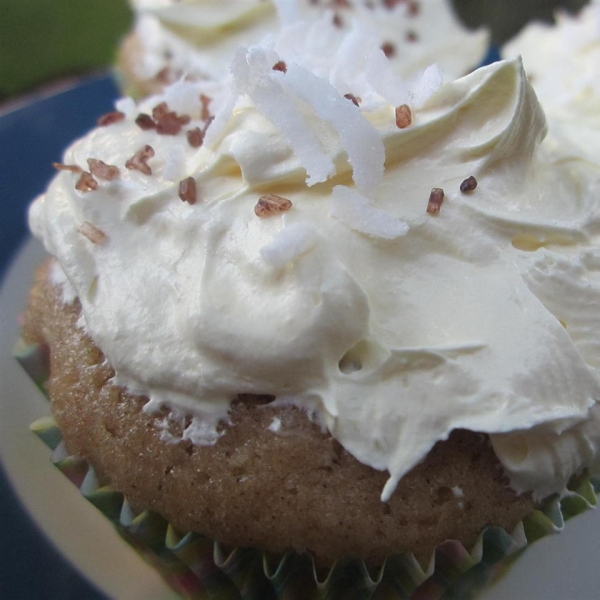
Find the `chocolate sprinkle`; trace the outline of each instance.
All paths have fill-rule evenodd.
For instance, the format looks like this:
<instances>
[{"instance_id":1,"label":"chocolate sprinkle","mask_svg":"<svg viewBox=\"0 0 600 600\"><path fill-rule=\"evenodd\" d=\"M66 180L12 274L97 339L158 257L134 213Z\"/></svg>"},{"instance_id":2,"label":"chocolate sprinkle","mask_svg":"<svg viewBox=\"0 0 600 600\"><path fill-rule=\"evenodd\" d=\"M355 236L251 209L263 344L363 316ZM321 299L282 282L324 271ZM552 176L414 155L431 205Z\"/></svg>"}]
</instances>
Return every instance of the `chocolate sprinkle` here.
<instances>
[{"instance_id":1,"label":"chocolate sprinkle","mask_svg":"<svg viewBox=\"0 0 600 600\"><path fill-rule=\"evenodd\" d=\"M191 205L195 204L197 201L197 191L195 179L193 177L189 177L179 182L179 190L178 194L180 199L185 202Z\"/></svg>"},{"instance_id":2,"label":"chocolate sprinkle","mask_svg":"<svg viewBox=\"0 0 600 600\"><path fill-rule=\"evenodd\" d=\"M76 190L83 192L89 192L98 189L98 182L94 178L90 172L83 171L80 177L75 186Z\"/></svg>"},{"instance_id":3,"label":"chocolate sprinkle","mask_svg":"<svg viewBox=\"0 0 600 600\"><path fill-rule=\"evenodd\" d=\"M166 116L169 112L169 108L166 102L161 102L152 109L152 117L155 121L159 121Z\"/></svg>"},{"instance_id":4,"label":"chocolate sprinkle","mask_svg":"<svg viewBox=\"0 0 600 600\"><path fill-rule=\"evenodd\" d=\"M198 148L198 147L202 146L204 139L204 132L199 128L197 127L187 132L187 140L190 146L194 148Z\"/></svg>"},{"instance_id":5,"label":"chocolate sprinkle","mask_svg":"<svg viewBox=\"0 0 600 600\"><path fill-rule=\"evenodd\" d=\"M204 121L208 121L211 117L210 108L209 108L212 101L212 98L204 94L200 94L200 100L202 104L201 119Z\"/></svg>"},{"instance_id":6,"label":"chocolate sprinkle","mask_svg":"<svg viewBox=\"0 0 600 600\"><path fill-rule=\"evenodd\" d=\"M434 215L437 215L440 211L444 198L444 190L440 188L433 188L431 192L427 208L427 213Z\"/></svg>"},{"instance_id":7,"label":"chocolate sprinkle","mask_svg":"<svg viewBox=\"0 0 600 600\"><path fill-rule=\"evenodd\" d=\"M151 175L152 173L151 167L146 162L151 158L155 156L155 150L149 145L145 145L142 149L135 153L133 157L127 161L125 165L127 169L134 170L138 170L147 175Z\"/></svg>"},{"instance_id":8,"label":"chocolate sprinkle","mask_svg":"<svg viewBox=\"0 0 600 600\"><path fill-rule=\"evenodd\" d=\"M420 4L416 1L412 0L414 1L409 2L408 8L408 12L409 16L417 16L420 12Z\"/></svg>"},{"instance_id":9,"label":"chocolate sprinkle","mask_svg":"<svg viewBox=\"0 0 600 600\"><path fill-rule=\"evenodd\" d=\"M171 111L167 103L165 102L161 102L152 109L152 119L154 120L157 132L162 135L176 135L180 132L183 125L187 125L191 120L188 115L183 115L179 116L175 111Z\"/></svg>"},{"instance_id":10,"label":"chocolate sprinkle","mask_svg":"<svg viewBox=\"0 0 600 600\"><path fill-rule=\"evenodd\" d=\"M82 168L76 165L69 165L62 163L54 162L53 165L54 168L60 171L68 171L76 173L80 173L84 171L83 170Z\"/></svg>"},{"instance_id":11,"label":"chocolate sprinkle","mask_svg":"<svg viewBox=\"0 0 600 600\"><path fill-rule=\"evenodd\" d=\"M470 176L461 183L460 188L461 193L467 193L473 191L477 188L478 182L474 176Z\"/></svg>"},{"instance_id":12,"label":"chocolate sprinkle","mask_svg":"<svg viewBox=\"0 0 600 600\"><path fill-rule=\"evenodd\" d=\"M119 168L113 165L109 165L99 159L89 158L87 160L91 173L98 178L104 180L111 181L120 177L120 172Z\"/></svg>"},{"instance_id":13,"label":"chocolate sprinkle","mask_svg":"<svg viewBox=\"0 0 600 600\"><path fill-rule=\"evenodd\" d=\"M278 71L285 73L287 72L287 66L285 62L281 60L279 61L272 66L273 70Z\"/></svg>"},{"instance_id":14,"label":"chocolate sprinkle","mask_svg":"<svg viewBox=\"0 0 600 600\"><path fill-rule=\"evenodd\" d=\"M384 42L381 47L381 49L384 53L387 58L392 58L396 53L396 47L390 42Z\"/></svg>"},{"instance_id":15,"label":"chocolate sprinkle","mask_svg":"<svg viewBox=\"0 0 600 600\"><path fill-rule=\"evenodd\" d=\"M121 121L125 118L125 114L119 111L114 111L105 114L98 118L97 123L98 126L107 126Z\"/></svg>"},{"instance_id":16,"label":"chocolate sprinkle","mask_svg":"<svg viewBox=\"0 0 600 600\"><path fill-rule=\"evenodd\" d=\"M410 107L406 104L398 106L395 110L395 118L396 124L398 128L403 129L411 125L412 123L412 113Z\"/></svg>"},{"instance_id":17,"label":"chocolate sprinkle","mask_svg":"<svg viewBox=\"0 0 600 600\"><path fill-rule=\"evenodd\" d=\"M344 95L344 99L345 98L351 101L354 105L358 107L359 105L359 101L357 97L350 93L348 93Z\"/></svg>"},{"instance_id":18,"label":"chocolate sprinkle","mask_svg":"<svg viewBox=\"0 0 600 600\"><path fill-rule=\"evenodd\" d=\"M148 130L156 128L156 123L149 114L141 113L136 118L135 122L138 127L143 130Z\"/></svg>"},{"instance_id":19,"label":"chocolate sprinkle","mask_svg":"<svg viewBox=\"0 0 600 600\"><path fill-rule=\"evenodd\" d=\"M83 235L94 244L101 244L107 241L108 239L107 235L101 230L96 227L92 224L86 221L76 230Z\"/></svg>"},{"instance_id":20,"label":"chocolate sprinkle","mask_svg":"<svg viewBox=\"0 0 600 600\"><path fill-rule=\"evenodd\" d=\"M292 207L292 203L289 199L273 194L268 194L260 197L254 209L255 215L262 218L289 211Z\"/></svg>"}]
</instances>

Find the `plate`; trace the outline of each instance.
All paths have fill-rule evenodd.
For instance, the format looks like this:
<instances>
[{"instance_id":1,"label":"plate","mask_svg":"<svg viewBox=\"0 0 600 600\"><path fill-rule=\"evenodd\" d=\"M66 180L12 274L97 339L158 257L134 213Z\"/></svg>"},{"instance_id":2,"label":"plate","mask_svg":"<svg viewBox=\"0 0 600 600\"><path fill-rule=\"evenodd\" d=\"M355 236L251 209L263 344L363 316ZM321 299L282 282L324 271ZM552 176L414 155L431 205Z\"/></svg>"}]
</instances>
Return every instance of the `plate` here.
<instances>
[{"instance_id":1,"label":"plate","mask_svg":"<svg viewBox=\"0 0 600 600\"><path fill-rule=\"evenodd\" d=\"M90 504L82 499L77 489L51 464L48 450L28 429L29 423L49 413L47 402L12 357L11 351L18 334L18 317L24 306L35 268L43 259L44 252L40 244L26 236L25 215L28 202L43 190L52 173L51 161L60 160L61 150L67 143L93 126L97 116L112 109L112 101L118 93L109 76L88 80L55 94L38 98L0 117L0 147L4 148L0 174L3 185L3 217L0 221L0 276L4 272L0 292L0 457L16 499L4 481L0 483L0 513L6 525L2 539L3 557L0 561L0 589L6 598L97 598L110 597L146 600L165 600L177 597L154 571L123 541L105 518ZM484 600L525 599L529 600L596 599L600 586L600 511L591 511L570 521L563 534L539 541L518 560L507 576L480 597ZM23 519L17 503L27 511L28 517ZM85 577L87 582L76 575L74 569ZM59 553L52 550L49 539Z\"/></svg>"},{"instance_id":2,"label":"plate","mask_svg":"<svg viewBox=\"0 0 600 600\"><path fill-rule=\"evenodd\" d=\"M34 270L44 257L42 245L26 236L26 209L31 199L43 191L53 173L52 162L60 160L63 148L72 140L94 126L97 116L112 110L112 102L118 92L111 78L105 74L80 82L71 82L30 99L0 116L0 180L2 184L2 216L0 220L0 436L0 460L6 477L0 476L0 516L2 524L0 571L0 597L20 600L46 598L95 600L107 597L147 600L166 600L178 598L156 573L118 535L112 526L51 463L48 449L29 430L29 423L49 413L48 403L12 357L12 347L19 334L18 318L25 305Z\"/></svg>"}]
</instances>

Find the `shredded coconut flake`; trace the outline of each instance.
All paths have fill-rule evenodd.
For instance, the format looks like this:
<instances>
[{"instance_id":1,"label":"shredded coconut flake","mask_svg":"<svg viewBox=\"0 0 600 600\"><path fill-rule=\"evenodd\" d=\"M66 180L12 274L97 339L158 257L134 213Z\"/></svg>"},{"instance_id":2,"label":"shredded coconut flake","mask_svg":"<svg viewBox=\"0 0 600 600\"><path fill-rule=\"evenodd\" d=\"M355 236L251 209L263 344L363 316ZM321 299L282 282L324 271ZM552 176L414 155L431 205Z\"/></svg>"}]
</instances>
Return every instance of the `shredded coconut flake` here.
<instances>
[{"instance_id":1,"label":"shredded coconut flake","mask_svg":"<svg viewBox=\"0 0 600 600\"><path fill-rule=\"evenodd\" d=\"M385 157L385 151L382 140L373 126L326 80L297 65L290 65L287 74L282 80L283 86L312 107L319 119L330 123L338 133L342 147L347 152L349 161L353 168L353 178L359 190L368 195L374 195L383 177Z\"/></svg>"},{"instance_id":2,"label":"shredded coconut flake","mask_svg":"<svg viewBox=\"0 0 600 600\"><path fill-rule=\"evenodd\" d=\"M284 228L278 233L270 244L261 248L260 252L263 259L273 267L280 268L310 250L316 245L317 237L315 230L310 226L303 224L294 224Z\"/></svg>"},{"instance_id":3,"label":"shredded coconut flake","mask_svg":"<svg viewBox=\"0 0 600 600\"><path fill-rule=\"evenodd\" d=\"M308 177L307 182L309 186L325 181L335 173L335 167L331 158L324 151L318 136L298 109L297 100L288 96L282 88L282 82L290 77L290 67L284 78L280 73L272 71L273 61L268 59L265 50L259 47L253 47L249 49L239 49L235 56L231 69L239 94L248 94L257 108L282 134L307 172ZM311 95L311 90L305 92ZM347 104L343 97L341 101Z\"/></svg>"},{"instance_id":4,"label":"shredded coconut flake","mask_svg":"<svg viewBox=\"0 0 600 600\"><path fill-rule=\"evenodd\" d=\"M407 223L389 214L370 205L369 200L352 189L342 186L337 186L332 190L331 207L331 215L345 225L354 230L375 237L386 239L394 239L408 234L409 227Z\"/></svg>"},{"instance_id":5,"label":"shredded coconut flake","mask_svg":"<svg viewBox=\"0 0 600 600\"><path fill-rule=\"evenodd\" d=\"M279 432L281 428L281 421L278 417L274 417L273 420L269 426L268 429L273 432Z\"/></svg>"},{"instance_id":6,"label":"shredded coconut flake","mask_svg":"<svg viewBox=\"0 0 600 600\"><path fill-rule=\"evenodd\" d=\"M178 182L181 178L183 174L185 163L185 152L183 147L177 144L171 147L167 154L163 175L164 179L173 182Z\"/></svg>"},{"instance_id":7,"label":"shredded coconut flake","mask_svg":"<svg viewBox=\"0 0 600 600\"><path fill-rule=\"evenodd\" d=\"M130 97L119 98L115 103L115 109L120 112L124 114L126 119L134 119L137 115L139 111L137 106L134 100Z\"/></svg>"},{"instance_id":8,"label":"shredded coconut flake","mask_svg":"<svg viewBox=\"0 0 600 600\"><path fill-rule=\"evenodd\" d=\"M188 82L182 79L165 88L164 99L167 103L170 109L180 114L187 114L194 115L199 114L202 106L199 99L201 91L200 85Z\"/></svg>"},{"instance_id":9,"label":"shredded coconut flake","mask_svg":"<svg viewBox=\"0 0 600 600\"><path fill-rule=\"evenodd\" d=\"M422 108L431 97L437 92L444 82L443 74L440 68L435 64L428 66L425 70L420 80L412 87L411 96L411 103L414 108Z\"/></svg>"}]
</instances>

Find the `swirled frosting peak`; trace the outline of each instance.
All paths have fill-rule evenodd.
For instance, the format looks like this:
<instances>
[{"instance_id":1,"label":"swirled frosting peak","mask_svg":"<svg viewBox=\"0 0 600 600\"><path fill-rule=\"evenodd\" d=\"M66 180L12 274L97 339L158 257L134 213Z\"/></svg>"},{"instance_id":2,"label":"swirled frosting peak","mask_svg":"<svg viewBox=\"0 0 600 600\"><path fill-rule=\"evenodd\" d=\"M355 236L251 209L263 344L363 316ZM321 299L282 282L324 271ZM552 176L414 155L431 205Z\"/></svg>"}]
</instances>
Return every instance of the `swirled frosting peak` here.
<instances>
[{"instance_id":1,"label":"swirled frosting peak","mask_svg":"<svg viewBox=\"0 0 600 600\"><path fill-rule=\"evenodd\" d=\"M29 211L31 228L58 261L82 303L83 323L116 371L116 382L149 398L148 411L164 405L196 416L183 435L197 443L214 443L232 400L239 394L267 394L306 409L357 459L391 475L381 497L389 499L399 479L455 428L489 432L509 473L517 473L511 444L502 445L503 436L538 431L550 437L582 426L600 396L597 316L590 308L599 300L598 196L587 193L588 163L563 165L538 150L546 129L544 115L518 61L497 63L444 86L435 67L411 83L396 79L381 50L365 37L359 59L348 61L346 52L357 46L359 32L350 32L332 55L304 57L294 51L294 28L258 46L237 50L227 85L181 82L137 106L130 100L119 101L121 120L95 130L66 150L63 169ZM523 476L514 484L545 491L562 487L565 469L544 453L542 480ZM583 462L591 467L597 454L590 452Z\"/></svg>"}]
</instances>

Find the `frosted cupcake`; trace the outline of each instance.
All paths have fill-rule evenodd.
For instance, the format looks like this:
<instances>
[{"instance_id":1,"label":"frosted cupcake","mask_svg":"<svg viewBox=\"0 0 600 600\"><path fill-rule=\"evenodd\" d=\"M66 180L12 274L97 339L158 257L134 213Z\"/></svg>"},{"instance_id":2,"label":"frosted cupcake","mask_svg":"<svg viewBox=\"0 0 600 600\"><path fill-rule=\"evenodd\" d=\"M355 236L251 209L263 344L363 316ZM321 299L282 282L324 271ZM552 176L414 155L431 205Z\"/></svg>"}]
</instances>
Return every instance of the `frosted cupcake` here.
<instances>
[{"instance_id":1,"label":"frosted cupcake","mask_svg":"<svg viewBox=\"0 0 600 600\"><path fill-rule=\"evenodd\" d=\"M282 0L278 2L258 0L238 1L186 0L131 0L137 19L134 30L123 46L119 63L125 90L135 96L143 96L160 91L166 85L185 75L191 79L211 78L219 80L226 72L236 47L241 44L258 43L265 35L278 31L282 24L286 26L306 20L313 21L326 13L337 29L329 34L341 39L353 26L357 19L377 32L378 42L390 59L396 73L411 79L431 63L437 63L450 81L461 76L482 63L488 47L489 37L485 30L468 31L455 16L450 0L430 0L423 2L346 0L336 1ZM318 46L322 40L313 40Z\"/></svg>"},{"instance_id":2,"label":"frosted cupcake","mask_svg":"<svg viewBox=\"0 0 600 600\"><path fill-rule=\"evenodd\" d=\"M519 61L500 62L444 85L438 68L430 67L412 84L399 79L370 30L353 31L340 41L332 34L325 53L306 41L331 23L290 28L261 45L237 50L226 83L180 82L138 105L123 99L95 130L68 149L48 190L30 209L30 227L54 258L39 274L24 326L27 340L48 345L52 359L50 402L69 449L92 463L102 479L123 492L136 508L157 511L180 531L195 530L231 547L252 546L277 554L292 550L309 552L319 566L353 555L378 566L392 553L410 552L425 566L440 543L454 538L470 549L488 525L510 530L551 494L563 494L572 477L598 471L600 374L596 309L600 296L600 249L594 234L600 199L593 189L596 172L584 159L565 164L539 146L546 132L545 118Z\"/></svg>"}]
</instances>

